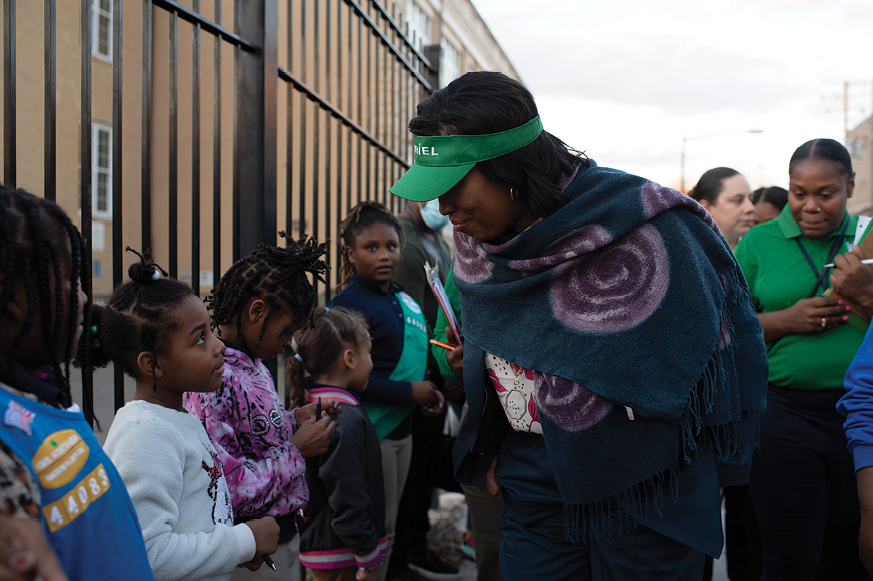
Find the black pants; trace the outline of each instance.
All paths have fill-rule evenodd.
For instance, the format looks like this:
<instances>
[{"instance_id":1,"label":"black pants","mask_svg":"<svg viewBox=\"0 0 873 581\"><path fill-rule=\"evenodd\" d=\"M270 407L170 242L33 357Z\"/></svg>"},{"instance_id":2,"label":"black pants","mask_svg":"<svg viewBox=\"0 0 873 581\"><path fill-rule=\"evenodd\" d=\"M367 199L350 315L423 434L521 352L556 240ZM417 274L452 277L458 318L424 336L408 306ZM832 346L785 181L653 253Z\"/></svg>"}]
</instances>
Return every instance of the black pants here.
<instances>
[{"instance_id":1,"label":"black pants","mask_svg":"<svg viewBox=\"0 0 873 581\"><path fill-rule=\"evenodd\" d=\"M755 451L749 485L749 490L762 538L762 581L784 580L793 581L832 579L848 581L868 578L859 558L857 540L860 524L860 512L852 457L847 450L842 425L843 419L834 408L844 390L808 391L787 389L770 385L768 392L768 407L763 417L760 449Z\"/></svg>"},{"instance_id":2,"label":"black pants","mask_svg":"<svg viewBox=\"0 0 873 581\"><path fill-rule=\"evenodd\" d=\"M411 464L399 507L395 530L396 535L391 560L391 566L405 567L409 550L426 551L427 543L426 539L430 526L428 518L428 511L431 506L434 485L443 459L443 427L445 420L445 411L437 417L429 417L415 411L413 421L413 446Z\"/></svg>"}]
</instances>

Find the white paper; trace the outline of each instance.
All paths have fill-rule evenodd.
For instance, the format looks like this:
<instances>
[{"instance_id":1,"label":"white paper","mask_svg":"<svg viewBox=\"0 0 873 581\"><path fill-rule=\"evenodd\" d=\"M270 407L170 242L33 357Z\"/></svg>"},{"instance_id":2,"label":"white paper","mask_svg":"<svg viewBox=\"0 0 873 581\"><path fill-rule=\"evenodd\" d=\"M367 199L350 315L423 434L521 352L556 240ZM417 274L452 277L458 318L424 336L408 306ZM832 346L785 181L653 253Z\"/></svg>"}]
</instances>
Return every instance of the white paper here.
<instances>
[{"instance_id":1,"label":"white paper","mask_svg":"<svg viewBox=\"0 0 873 581\"><path fill-rule=\"evenodd\" d=\"M858 220L856 228L854 240L853 244L856 246L859 246L864 232L866 231L867 227L871 221L871 216L858 216Z\"/></svg>"}]
</instances>

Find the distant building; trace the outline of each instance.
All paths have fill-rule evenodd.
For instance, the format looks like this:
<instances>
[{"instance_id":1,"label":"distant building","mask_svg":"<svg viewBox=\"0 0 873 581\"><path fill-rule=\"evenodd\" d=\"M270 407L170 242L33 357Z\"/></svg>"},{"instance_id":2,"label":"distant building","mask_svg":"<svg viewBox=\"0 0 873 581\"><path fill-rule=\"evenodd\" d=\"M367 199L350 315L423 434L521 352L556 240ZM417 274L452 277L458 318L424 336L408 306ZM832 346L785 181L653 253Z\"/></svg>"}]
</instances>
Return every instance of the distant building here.
<instances>
[{"instance_id":1,"label":"distant building","mask_svg":"<svg viewBox=\"0 0 873 581\"><path fill-rule=\"evenodd\" d=\"M178 233L178 277L192 280L192 104L192 25L182 19L174 20L168 8L152 7L151 42L143 43L143 3L123 3L123 129L121 165L113 163L113 105L113 1L92 0L91 131L93 290L97 298L111 294L113 248L131 247L142 250L141 221L143 192L149 188L151 246L157 262L168 267L172 233ZM411 150L403 145L410 113L424 94L399 62L403 59L418 66L398 28L439 74L418 67L434 89L471 70L498 70L518 79L518 75L470 0L388 0L355 4L379 33L360 26L361 17L344 0L312 0L278 4L278 63L399 157L411 163ZM339 123L309 103L303 97L280 81L276 102L276 177L278 229L304 231L335 242L338 218L358 196L382 199L388 196L386 183L400 174L372 147L361 162L357 137L340 136ZM207 294L221 273L213 273L212 246L213 178L219 176L222 232L231 219L233 134L235 93L233 51L226 43L221 50L220 172L213 175L213 66L216 44L212 35L200 31L199 191L200 209L199 279L201 294ZM16 150L17 185L42 196L44 188L43 134L44 104L43 2L17 2L16 21ZM80 2L66 1L56 3L57 201L74 219L81 215L80 168ZM202 2L179 0L178 4L232 30L236 1ZM112 242L112 168L122 169L122 245ZM171 87L170 53L173 26L177 26L177 143L172 143L169 118ZM177 176L178 212L175 225L170 223L168 175ZM220 237L221 270L230 267L233 241L230 236ZM304 208L304 219L285 220L287 200L293 198L293 208ZM144 91L143 46L150 46L150 77ZM297 158L289 169L288 147ZM334 252L330 258L336 273L339 259ZM150 117L143 123L145 96ZM317 208L332 208L330 216ZM357 172L357 182L347 177Z\"/></svg>"},{"instance_id":2,"label":"distant building","mask_svg":"<svg viewBox=\"0 0 873 581\"><path fill-rule=\"evenodd\" d=\"M847 133L847 148L851 155L853 168L855 172L855 186L853 196L849 200L848 209L851 214L861 214L870 215L873 207L873 120L869 117Z\"/></svg>"}]
</instances>

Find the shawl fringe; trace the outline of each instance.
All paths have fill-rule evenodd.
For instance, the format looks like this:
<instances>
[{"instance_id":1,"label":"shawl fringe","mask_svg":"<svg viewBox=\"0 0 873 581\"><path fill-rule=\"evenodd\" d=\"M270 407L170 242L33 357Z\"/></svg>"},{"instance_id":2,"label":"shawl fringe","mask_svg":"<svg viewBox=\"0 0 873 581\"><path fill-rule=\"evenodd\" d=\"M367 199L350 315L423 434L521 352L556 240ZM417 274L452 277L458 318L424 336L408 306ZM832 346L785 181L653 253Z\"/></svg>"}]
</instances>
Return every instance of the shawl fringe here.
<instances>
[{"instance_id":1,"label":"shawl fringe","mask_svg":"<svg viewBox=\"0 0 873 581\"><path fill-rule=\"evenodd\" d=\"M564 536L573 543L598 539L602 535L622 534L648 519L652 510L661 518L668 494L673 503L679 499L679 474L683 463L690 464L693 460L702 461L699 452L700 434L705 428L711 436L718 460L725 461L742 450L745 441L757 447L760 437L760 413L749 412L754 433L751 438L745 433L740 419L734 418L717 425L707 425L707 416L713 413L715 401L721 391L726 396L729 371L735 366L736 330L731 318L729 306L748 299L745 286L735 273L727 272L721 277L726 293L720 321L722 332L727 336L721 337L695 389L690 393L688 402L679 420L683 458L659 472L628 488L601 499L583 504L563 504Z\"/></svg>"}]
</instances>

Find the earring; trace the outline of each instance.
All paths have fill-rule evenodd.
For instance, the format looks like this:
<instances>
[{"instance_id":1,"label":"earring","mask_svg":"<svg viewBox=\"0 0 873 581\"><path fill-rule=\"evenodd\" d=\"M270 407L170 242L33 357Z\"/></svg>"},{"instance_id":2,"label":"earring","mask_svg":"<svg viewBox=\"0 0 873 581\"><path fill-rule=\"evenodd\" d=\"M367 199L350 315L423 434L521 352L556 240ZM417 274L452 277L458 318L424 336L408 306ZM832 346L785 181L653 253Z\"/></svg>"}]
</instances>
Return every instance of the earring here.
<instances>
[{"instance_id":1,"label":"earring","mask_svg":"<svg viewBox=\"0 0 873 581\"><path fill-rule=\"evenodd\" d=\"M511 186L509 193L510 193L510 196L513 201L517 201L518 200L518 196L516 191L514 187L513 189Z\"/></svg>"}]
</instances>

